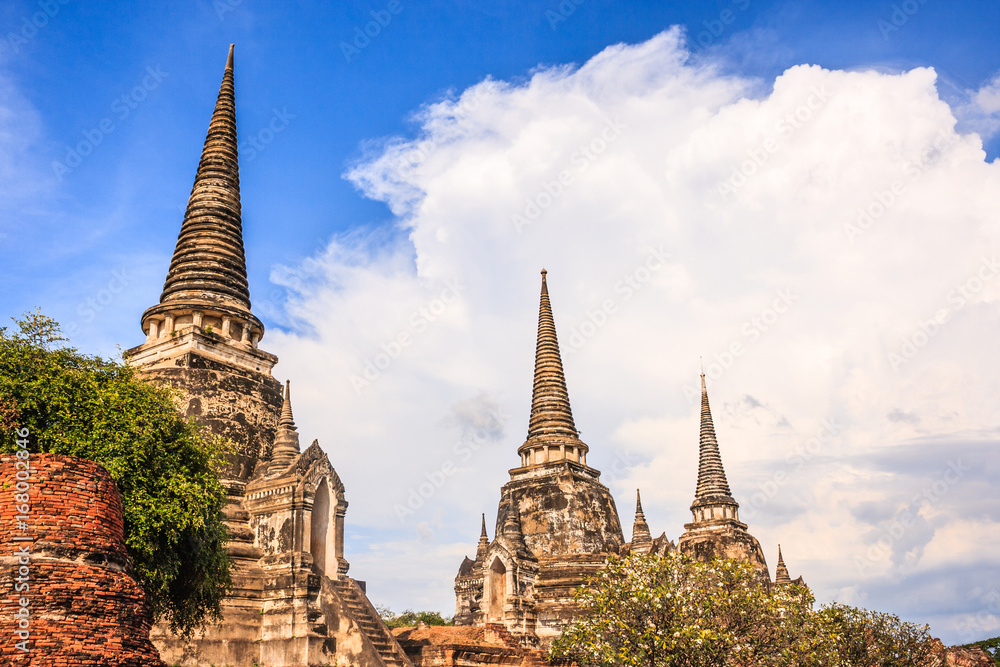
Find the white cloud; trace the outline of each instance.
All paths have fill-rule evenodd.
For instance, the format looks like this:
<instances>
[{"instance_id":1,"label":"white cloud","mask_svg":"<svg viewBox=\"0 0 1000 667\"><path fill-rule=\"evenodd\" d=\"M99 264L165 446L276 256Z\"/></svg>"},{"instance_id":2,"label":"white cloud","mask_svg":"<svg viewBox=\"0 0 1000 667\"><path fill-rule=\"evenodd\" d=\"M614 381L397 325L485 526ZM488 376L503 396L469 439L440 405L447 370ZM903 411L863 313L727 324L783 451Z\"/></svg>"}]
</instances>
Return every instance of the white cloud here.
<instances>
[{"instance_id":1,"label":"white cloud","mask_svg":"<svg viewBox=\"0 0 1000 667\"><path fill-rule=\"evenodd\" d=\"M957 109L957 114L961 122L972 131L977 132L986 139L994 137L1000 129L1000 71L977 90L966 91L969 100Z\"/></svg>"},{"instance_id":2,"label":"white cloud","mask_svg":"<svg viewBox=\"0 0 1000 667\"><path fill-rule=\"evenodd\" d=\"M794 576L802 573L822 601L839 596L921 620L941 608L939 633L951 633L971 594L941 566L992 546L977 535L996 531L1000 515L995 499L998 387L996 192L1000 192L1000 164L985 164L979 137L955 133L955 114L936 94L934 70L919 69L896 75L794 66L775 80L772 92L751 98L760 85L690 61L676 29L640 45L610 47L582 66L538 69L524 84L489 80L420 111L421 136L375 143L347 176L368 196L387 202L400 220L395 234L355 234L334 240L327 252L275 273L292 294L288 309L291 332L270 332L262 345L282 357L277 373L296 384L296 413L304 438L319 437L346 484L356 538L347 545L354 575L367 579L374 598L397 608L422 605L449 611L459 552L474 553L480 512L486 512L490 535L499 492L527 429L540 268L546 269L576 423L618 501L627 539L631 527L634 489L640 487L651 528L676 539L688 517L696 471L698 357L704 358L724 461L750 527L762 542L773 569L778 541ZM925 505L912 499L958 456L973 467L947 494ZM868 552L907 506L922 520L872 559ZM921 607L913 586L932 570L954 584L947 600L930 588Z\"/></svg>"}]
</instances>

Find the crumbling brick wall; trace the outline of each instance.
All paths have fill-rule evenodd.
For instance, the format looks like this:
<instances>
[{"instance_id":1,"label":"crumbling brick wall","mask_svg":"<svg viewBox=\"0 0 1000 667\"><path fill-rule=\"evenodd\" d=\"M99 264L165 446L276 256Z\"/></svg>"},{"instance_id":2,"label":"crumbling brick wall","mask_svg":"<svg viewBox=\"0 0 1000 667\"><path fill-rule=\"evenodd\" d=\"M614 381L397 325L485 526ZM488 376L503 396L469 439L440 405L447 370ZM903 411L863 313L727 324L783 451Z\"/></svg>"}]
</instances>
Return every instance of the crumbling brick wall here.
<instances>
[{"instance_id":1,"label":"crumbling brick wall","mask_svg":"<svg viewBox=\"0 0 1000 667\"><path fill-rule=\"evenodd\" d=\"M98 464L79 458L48 454L31 454L27 512L18 496L18 477L15 455L0 455L0 664L57 667L119 666L124 667L160 667L164 666L148 637L151 625L143 591L132 576L132 567L124 543L122 506L118 489L107 471ZM27 600L28 617L20 611ZM30 633L26 641L18 631Z\"/></svg>"}]
</instances>

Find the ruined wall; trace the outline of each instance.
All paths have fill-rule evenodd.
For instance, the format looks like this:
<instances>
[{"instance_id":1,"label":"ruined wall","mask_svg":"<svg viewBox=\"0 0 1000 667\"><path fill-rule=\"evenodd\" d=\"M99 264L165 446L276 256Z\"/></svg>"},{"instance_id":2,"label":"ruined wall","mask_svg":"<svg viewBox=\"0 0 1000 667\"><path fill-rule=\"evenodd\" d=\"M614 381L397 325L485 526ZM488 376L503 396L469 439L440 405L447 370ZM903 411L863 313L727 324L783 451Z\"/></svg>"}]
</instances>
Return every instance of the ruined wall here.
<instances>
[{"instance_id":1,"label":"ruined wall","mask_svg":"<svg viewBox=\"0 0 1000 667\"><path fill-rule=\"evenodd\" d=\"M0 585L0 664L57 667L122 666L141 667L164 667L149 639L150 622L142 589L133 578L131 564L124 544L122 507L119 492L106 469L95 463L79 458L48 454L32 454L28 511L24 526L19 526L17 516L15 455L7 454L0 457ZM29 603L29 653L18 650L13 639L17 624L14 615L23 596ZM31 545L27 566L21 564L15 554L20 545ZM14 592L15 579L25 578L22 567L27 567L28 591ZM16 537L30 536L33 542L14 542Z\"/></svg>"},{"instance_id":2,"label":"ruined wall","mask_svg":"<svg viewBox=\"0 0 1000 667\"><path fill-rule=\"evenodd\" d=\"M186 416L197 417L201 423L215 433L237 444L238 452L232 463L223 473L222 477L246 481L251 475L258 460L267 453L275 438L282 402L282 388L280 383L268 374L221 363L198 354L188 353L176 358L172 365L141 369L140 375L153 384L181 389L186 394L181 410Z\"/></svg>"}]
</instances>

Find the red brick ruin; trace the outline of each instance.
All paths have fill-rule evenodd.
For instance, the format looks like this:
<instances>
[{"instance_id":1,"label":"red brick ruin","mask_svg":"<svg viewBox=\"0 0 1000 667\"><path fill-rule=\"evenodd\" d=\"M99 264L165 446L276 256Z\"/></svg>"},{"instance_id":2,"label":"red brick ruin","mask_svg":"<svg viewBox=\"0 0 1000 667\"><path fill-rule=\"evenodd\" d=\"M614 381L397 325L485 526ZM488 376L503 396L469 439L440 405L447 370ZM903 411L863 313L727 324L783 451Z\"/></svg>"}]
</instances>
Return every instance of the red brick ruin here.
<instances>
[{"instance_id":1,"label":"red brick ruin","mask_svg":"<svg viewBox=\"0 0 1000 667\"><path fill-rule=\"evenodd\" d=\"M15 454L0 455L0 588L4 591L0 604L0 664L57 667L113 666L118 667L164 667L149 638L151 624L143 591L132 576L132 565L124 543L122 502L116 484L101 465L80 458L49 454L30 455L29 511L22 515L18 508ZM18 614L23 597L28 603L27 652L18 647ZM16 583L27 583L29 589L15 592ZM18 552L27 545L30 555L18 557ZM18 516L28 517L20 526Z\"/></svg>"}]
</instances>

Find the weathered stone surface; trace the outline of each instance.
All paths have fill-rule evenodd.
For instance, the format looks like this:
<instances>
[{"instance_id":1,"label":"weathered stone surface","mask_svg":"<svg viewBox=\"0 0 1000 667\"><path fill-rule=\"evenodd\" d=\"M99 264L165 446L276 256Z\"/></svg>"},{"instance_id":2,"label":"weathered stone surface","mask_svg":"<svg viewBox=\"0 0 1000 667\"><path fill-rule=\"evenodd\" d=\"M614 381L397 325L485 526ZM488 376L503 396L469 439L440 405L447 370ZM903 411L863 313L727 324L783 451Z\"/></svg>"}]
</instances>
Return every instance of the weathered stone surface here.
<instances>
[{"instance_id":1,"label":"weathered stone surface","mask_svg":"<svg viewBox=\"0 0 1000 667\"><path fill-rule=\"evenodd\" d=\"M546 274L543 270L532 404L527 441L518 449L522 466L510 471L511 480L501 490L494 541L488 541L484 524L475 560L463 560L456 582L456 624L472 624L483 627L493 623L503 627L523 645L543 648L571 622L576 611L572 599L573 591L603 566L608 556L620 553L625 545L617 510L610 492L600 481L600 472L586 465L587 445L580 441L571 412L548 292Z\"/></svg>"},{"instance_id":2,"label":"weathered stone surface","mask_svg":"<svg viewBox=\"0 0 1000 667\"><path fill-rule=\"evenodd\" d=\"M762 548L756 538L747 531L747 525L740 521L738 511L739 505L732 496L724 470L711 414L704 374L701 374L702 396L699 447L699 467L695 498L691 506L694 521L684 526L685 531L678 540L677 548L681 553L702 561L708 561L714 558L730 558L748 562L756 569L759 580L766 585L770 586L770 575Z\"/></svg>"},{"instance_id":3,"label":"weathered stone surface","mask_svg":"<svg viewBox=\"0 0 1000 667\"><path fill-rule=\"evenodd\" d=\"M124 543L123 514L119 492L109 473L101 465L79 458L49 454L32 454L28 493L30 509L24 530L17 525L16 479L16 457L7 453L0 458L0 486L7 490L0 497L0 540L6 547L0 559L0 588L11 593L0 598L0 633L5 639L0 645L0 664L57 667L101 666L164 667L149 637L151 624L143 590L132 576L132 565ZM17 650L15 631L20 628L14 614L20 607L21 595L28 603L28 652ZM31 554L23 558L16 553L24 545ZM15 596L15 584L28 586ZM30 536L31 542L13 540Z\"/></svg>"},{"instance_id":4,"label":"weathered stone surface","mask_svg":"<svg viewBox=\"0 0 1000 667\"><path fill-rule=\"evenodd\" d=\"M173 359L169 365L139 368L142 377L153 384L175 388L182 391L181 413L196 419L214 433L228 439L236 445L237 451L231 463L223 473L223 478L245 482L250 478L258 462L267 456L275 439L282 402L281 384L270 375L223 363L197 352L187 352Z\"/></svg>"},{"instance_id":5,"label":"weathered stone surface","mask_svg":"<svg viewBox=\"0 0 1000 667\"><path fill-rule=\"evenodd\" d=\"M243 253L233 83L232 47L184 221L159 303L141 316L146 342L126 354L148 382L180 389L182 410L215 433L235 443L238 451L221 476L229 494L224 511L231 541L226 546L232 562L234 589L222 603L223 621L186 642L159 625L152 635L162 655L171 663L187 667L228 666L309 667L334 664L376 667L410 664L355 581L346 576L348 564L343 555L344 519L347 507L343 484L317 442L301 453L291 408L289 387L282 397L281 385L269 374L278 358L256 347L264 328L251 311Z\"/></svg>"}]
</instances>

